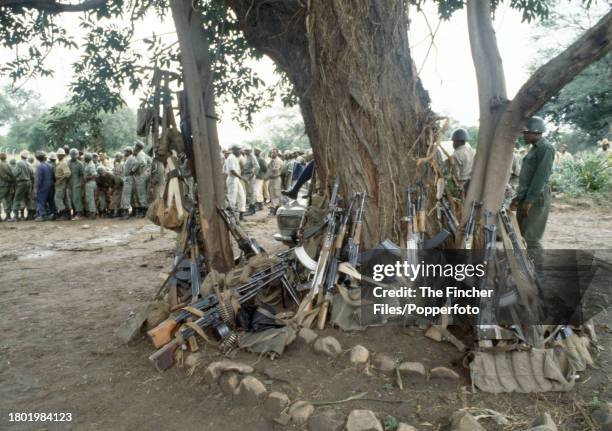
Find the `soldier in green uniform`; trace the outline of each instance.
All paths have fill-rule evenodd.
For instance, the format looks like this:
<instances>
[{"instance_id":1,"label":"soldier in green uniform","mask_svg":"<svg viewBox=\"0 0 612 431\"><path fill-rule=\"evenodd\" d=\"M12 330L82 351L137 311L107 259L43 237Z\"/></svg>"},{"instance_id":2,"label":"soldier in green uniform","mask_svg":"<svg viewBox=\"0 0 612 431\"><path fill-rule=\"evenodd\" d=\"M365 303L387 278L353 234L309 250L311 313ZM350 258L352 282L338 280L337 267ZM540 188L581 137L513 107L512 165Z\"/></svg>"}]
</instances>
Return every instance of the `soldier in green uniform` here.
<instances>
[{"instance_id":1,"label":"soldier in green uniform","mask_svg":"<svg viewBox=\"0 0 612 431\"><path fill-rule=\"evenodd\" d=\"M59 160L55 167L55 194L54 198L59 218L61 219L70 220L70 207L65 206L66 200L66 196L71 174L70 168L68 166L68 162L65 157L66 155L64 149L60 147L56 154Z\"/></svg>"},{"instance_id":2,"label":"soldier in green uniform","mask_svg":"<svg viewBox=\"0 0 612 431\"><path fill-rule=\"evenodd\" d=\"M518 211L517 216L519 227L529 249L538 251L542 249L541 241L544 233L551 203L551 193L549 182L555 155L555 148L543 139L542 135L545 131L544 121L539 117L534 116L528 120L523 135L525 142L532 146L523 160L519 176L519 183L516 197L512 203L511 209Z\"/></svg>"},{"instance_id":3,"label":"soldier in green uniform","mask_svg":"<svg viewBox=\"0 0 612 431\"><path fill-rule=\"evenodd\" d=\"M15 187L15 194L13 200L13 217L11 221L16 222L18 219L18 214L23 208L22 204L29 208L31 207L32 197L32 189L34 178L32 171L27 160L29 155L28 151L23 150L20 155L20 159L16 164L14 174L16 186ZM32 219L34 215L33 211L30 215L30 210L28 210L28 219Z\"/></svg>"},{"instance_id":4,"label":"soldier in green uniform","mask_svg":"<svg viewBox=\"0 0 612 431\"><path fill-rule=\"evenodd\" d=\"M129 211L131 204L132 193L134 186L134 176L138 169L139 162L133 154L132 148L127 147L124 151L125 161L123 165L123 185L121 201L121 218L129 218Z\"/></svg>"},{"instance_id":5,"label":"soldier in green uniform","mask_svg":"<svg viewBox=\"0 0 612 431\"><path fill-rule=\"evenodd\" d=\"M259 171L259 164L256 157L252 154L252 148L248 143L242 148L245 156L245 162L241 174L244 179L246 196L246 201L248 209L244 216L253 215L256 211L255 189L254 189L256 177Z\"/></svg>"},{"instance_id":6,"label":"soldier in green uniform","mask_svg":"<svg viewBox=\"0 0 612 431\"><path fill-rule=\"evenodd\" d=\"M83 173L85 182L86 202L87 203L88 217L95 220L97 214L95 194L96 196L97 185L96 181L98 175L96 167L92 160L92 156L89 152L84 155L84 169Z\"/></svg>"},{"instance_id":7,"label":"soldier in green uniform","mask_svg":"<svg viewBox=\"0 0 612 431\"><path fill-rule=\"evenodd\" d=\"M112 173L114 182L113 186L113 190L111 198L111 208L112 212L110 217L114 218L119 216L121 212L121 201L123 186L123 153L117 152L115 156Z\"/></svg>"},{"instance_id":8,"label":"soldier in green uniform","mask_svg":"<svg viewBox=\"0 0 612 431\"><path fill-rule=\"evenodd\" d=\"M138 162L136 171L134 177L136 193L136 201L137 205L136 216L145 217L148 206L147 186L148 174L150 171L150 164L149 157L143 152L144 144L140 141L135 144L134 150L134 154L137 161Z\"/></svg>"},{"instance_id":9,"label":"soldier in green uniform","mask_svg":"<svg viewBox=\"0 0 612 431\"><path fill-rule=\"evenodd\" d=\"M68 166L70 170L70 193L72 201L72 207L75 213L73 218L76 220L83 216L83 211L82 188L84 177L84 168L82 162L78 160L79 152L75 147L69 150L70 160Z\"/></svg>"},{"instance_id":10,"label":"soldier in green uniform","mask_svg":"<svg viewBox=\"0 0 612 431\"><path fill-rule=\"evenodd\" d=\"M10 194L10 190L14 183L14 177L13 172L7 160L7 156L5 152L0 152L0 203L3 206L5 214L5 220L10 219L10 215L11 211L12 201L9 200ZM0 214L0 221L2 221L2 218Z\"/></svg>"}]
</instances>

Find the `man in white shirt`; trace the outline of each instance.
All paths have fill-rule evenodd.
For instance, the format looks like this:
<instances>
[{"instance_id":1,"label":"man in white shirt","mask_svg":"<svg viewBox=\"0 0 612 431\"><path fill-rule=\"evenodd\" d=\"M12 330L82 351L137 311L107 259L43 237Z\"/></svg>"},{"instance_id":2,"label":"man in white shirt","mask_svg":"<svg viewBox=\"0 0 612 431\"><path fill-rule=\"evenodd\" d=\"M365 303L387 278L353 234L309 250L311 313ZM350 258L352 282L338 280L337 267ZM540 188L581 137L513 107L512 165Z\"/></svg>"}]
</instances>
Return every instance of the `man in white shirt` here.
<instances>
[{"instance_id":1,"label":"man in white shirt","mask_svg":"<svg viewBox=\"0 0 612 431\"><path fill-rule=\"evenodd\" d=\"M243 220L243 214L246 210L246 197L242 182L244 180L241 175L241 170L238 157L240 156L240 146L236 144L230 148L231 152L225 160L224 169L224 173L226 176L226 188L228 204L232 211L239 213L239 219Z\"/></svg>"}]
</instances>

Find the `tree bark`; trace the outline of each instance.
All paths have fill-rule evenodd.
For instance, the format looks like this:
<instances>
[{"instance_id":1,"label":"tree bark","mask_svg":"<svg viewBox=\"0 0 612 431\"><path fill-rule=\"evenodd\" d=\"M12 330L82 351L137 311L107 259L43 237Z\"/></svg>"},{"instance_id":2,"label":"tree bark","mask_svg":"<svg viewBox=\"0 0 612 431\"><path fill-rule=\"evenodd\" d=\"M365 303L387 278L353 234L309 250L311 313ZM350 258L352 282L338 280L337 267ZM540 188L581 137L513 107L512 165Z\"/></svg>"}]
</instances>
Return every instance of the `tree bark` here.
<instances>
[{"instance_id":1,"label":"tree bark","mask_svg":"<svg viewBox=\"0 0 612 431\"><path fill-rule=\"evenodd\" d=\"M192 128L194 160L201 225L205 247L205 256L208 267L224 272L233 267L233 254L227 229L216 208L224 206L224 180L221 167L221 155L216 126L216 116L214 112L214 95L212 89L212 75L210 64L208 40L204 32L201 14L192 8L191 0L171 0L170 5L177 32L181 53L184 83L187 94L189 114Z\"/></svg>"},{"instance_id":2,"label":"tree bark","mask_svg":"<svg viewBox=\"0 0 612 431\"><path fill-rule=\"evenodd\" d=\"M521 88L512 101L506 101L502 98L496 100L493 85L497 87L497 94L505 94L502 65L499 56L492 56L492 49L487 59L483 60L479 45L485 43L483 39L491 39L496 44L488 0L469 0L468 5L468 24L470 28L470 41L474 35L475 43L471 43L474 62L477 74L481 118L477 152L471 181L463 213L467 214L466 210L473 200L482 201L485 208L496 212L501 206L511 167L514 142L526 120L537 112L546 102L589 65L601 58L612 49L612 11L607 14L596 24L560 54L539 68ZM489 62L495 62L494 69L500 71L497 75L497 82L488 78L490 70ZM493 124L486 124L487 120Z\"/></svg>"},{"instance_id":3,"label":"tree bark","mask_svg":"<svg viewBox=\"0 0 612 431\"><path fill-rule=\"evenodd\" d=\"M413 183L417 158L424 155L435 134L436 119L430 109L428 95L422 86L411 58L408 41L408 17L403 0L343 0L310 0L307 7L298 1L271 2L262 0L227 0L239 19L246 38L252 45L271 57L290 78L297 92L307 132L312 145L320 178L329 185L339 175L342 194L346 196L351 192L365 190L368 196L364 235L365 246L371 246L386 238L399 239L400 218L404 210L404 189Z\"/></svg>"}]
</instances>

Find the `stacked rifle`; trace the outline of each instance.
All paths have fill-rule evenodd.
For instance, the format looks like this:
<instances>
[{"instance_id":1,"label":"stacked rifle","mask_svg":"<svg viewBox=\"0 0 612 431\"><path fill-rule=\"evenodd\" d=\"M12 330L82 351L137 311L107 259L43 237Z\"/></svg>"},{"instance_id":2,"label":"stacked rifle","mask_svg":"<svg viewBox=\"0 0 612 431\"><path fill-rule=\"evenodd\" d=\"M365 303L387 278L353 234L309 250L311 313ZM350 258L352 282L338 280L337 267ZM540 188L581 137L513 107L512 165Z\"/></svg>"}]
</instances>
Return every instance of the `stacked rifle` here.
<instances>
[{"instance_id":1,"label":"stacked rifle","mask_svg":"<svg viewBox=\"0 0 612 431\"><path fill-rule=\"evenodd\" d=\"M359 250L366 196L366 192L353 193L344 208L340 207L338 194L339 180L335 180L328 206L325 234L308 293L301 302L296 313L295 320L303 326L309 327L318 315L317 323L318 329L323 329L326 322L330 303L333 296L334 289L339 279L339 263L347 261L353 268L358 266ZM353 207L357 208L353 213Z\"/></svg>"}]
</instances>

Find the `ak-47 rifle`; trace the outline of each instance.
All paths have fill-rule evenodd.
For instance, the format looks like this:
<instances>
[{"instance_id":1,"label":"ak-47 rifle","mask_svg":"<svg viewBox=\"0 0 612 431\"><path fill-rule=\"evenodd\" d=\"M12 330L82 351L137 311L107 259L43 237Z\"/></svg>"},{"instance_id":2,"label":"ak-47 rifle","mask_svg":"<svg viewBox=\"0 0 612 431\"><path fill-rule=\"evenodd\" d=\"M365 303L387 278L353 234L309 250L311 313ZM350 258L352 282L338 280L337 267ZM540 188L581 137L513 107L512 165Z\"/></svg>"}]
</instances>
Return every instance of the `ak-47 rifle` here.
<instances>
[{"instance_id":1,"label":"ak-47 rifle","mask_svg":"<svg viewBox=\"0 0 612 431\"><path fill-rule=\"evenodd\" d=\"M221 341L222 346L227 350L236 342L237 337L231 327L233 324L233 310L231 305L225 301L223 303L219 302L202 313L198 319L179 331L177 336L151 355L149 359L156 367L160 371L166 370L174 364L176 350L188 340L198 334L202 335L204 330L208 328L214 328L217 336ZM241 290L241 294L238 301L241 304L245 303L257 295L258 291L267 284L282 277L285 271L281 270L271 273L263 279L258 281L254 286L252 282L246 283L252 285L247 289L245 284L235 290Z\"/></svg>"},{"instance_id":2,"label":"ak-47 rifle","mask_svg":"<svg viewBox=\"0 0 612 431\"><path fill-rule=\"evenodd\" d=\"M451 207L449 202L446 196L442 196L440 200L440 204L439 208L441 212L446 219L448 228L454 237L457 237L459 223L455 215L454 211Z\"/></svg>"},{"instance_id":3,"label":"ak-47 rifle","mask_svg":"<svg viewBox=\"0 0 612 431\"><path fill-rule=\"evenodd\" d=\"M297 310L295 317L297 322L301 324L305 316L310 310L312 306L312 302L319 293L324 281L327 268L331 255L331 251L336 235L336 217L338 213L338 198L339 178L336 178L332 191L328 206L327 223L326 233L322 248L320 252L309 293L305 296Z\"/></svg>"},{"instance_id":4,"label":"ak-47 rifle","mask_svg":"<svg viewBox=\"0 0 612 431\"><path fill-rule=\"evenodd\" d=\"M463 249L472 249L473 243L474 231L476 222L476 218L478 209L482 206L482 202L472 201L469 216L467 220L463 231L462 246Z\"/></svg>"},{"instance_id":5,"label":"ak-47 rifle","mask_svg":"<svg viewBox=\"0 0 612 431\"><path fill-rule=\"evenodd\" d=\"M335 240L327 273L323 301L318 316L318 322L317 326L320 330L324 329L325 323L327 318L327 314L331 300L335 284L339 261L341 257L343 245L349 220L356 197L354 192L349 201L348 207L346 209L341 220Z\"/></svg>"},{"instance_id":6,"label":"ak-47 rifle","mask_svg":"<svg viewBox=\"0 0 612 431\"><path fill-rule=\"evenodd\" d=\"M252 256L261 254L264 250L259 246L255 240L248 236L236 218L234 213L225 209L218 208L218 212L224 221L228 229L238 244L239 247L244 254L246 258L250 258Z\"/></svg>"},{"instance_id":7,"label":"ak-47 rifle","mask_svg":"<svg viewBox=\"0 0 612 431\"><path fill-rule=\"evenodd\" d=\"M482 280L483 287L480 290L495 289L496 265L496 214L486 208L483 213L484 223L485 251L483 263L485 264L486 276ZM478 323L477 332L480 338L484 338L481 343L483 346L489 343L487 340L492 338L496 331L496 326L492 321L494 311L492 298L481 297L479 306L481 310L478 316Z\"/></svg>"},{"instance_id":8,"label":"ak-47 rifle","mask_svg":"<svg viewBox=\"0 0 612 431\"><path fill-rule=\"evenodd\" d=\"M200 255L200 251L198 241L198 220L197 211L194 206L190 211L187 223L188 223L190 250L190 263L191 285L191 303L196 302L200 293L201 285L201 277L200 266L203 260Z\"/></svg>"},{"instance_id":9,"label":"ak-47 rifle","mask_svg":"<svg viewBox=\"0 0 612 431\"><path fill-rule=\"evenodd\" d=\"M416 232L417 248L423 248L424 238L425 240L426 224L426 219L425 202L426 196L424 183L420 181L417 184L417 198L415 207L416 215L416 219L415 228Z\"/></svg>"},{"instance_id":10,"label":"ak-47 rifle","mask_svg":"<svg viewBox=\"0 0 612 431\"><path fill-rule=\"evenodd\" d=\"M356 267L359 255L360 240L363 221L363 215L365 211L366 196L366 192L364 191L358 194L360 203L355 215L355 219L352 228L352 233L348 240L348 260L351 266Z\"/></svg>"},{"instance_id":11,"label":"ak-47 rifle","mask_svg":"<svg viewBox=\"0 0 612 431\"><path fill-rule=\"evenodd\" d=\"M218 296L212 292L200 300L184 308L177 316L166 320L147 332L155 347L159 348L171 341L173 335L176 329L190 318L195 317L200 317L205 310L215 307L219 304ZM258 290L264 285L277 278L286 276L287 267L287 263L283 262L257 272L252 275L248 282L232 290L241 297L251 293L253 289ZM291 286L285 286L283 280L283 285L286 289Z\"/></svg>"},{"instance_id":12,"label":"ak-47 rifle","mask_svg":"<svg viewBox=\"0 0 612 431\"><path fill-rule=\"evenodd\" d=\"M529 282L538 285L538 281L533 267L521 250L522 249L512 223L506 209L502 208L500 211L500 217L505 230L506 231L511 242L514 254L522 272L528 277Z\"/></svg>"}]
</instances>

